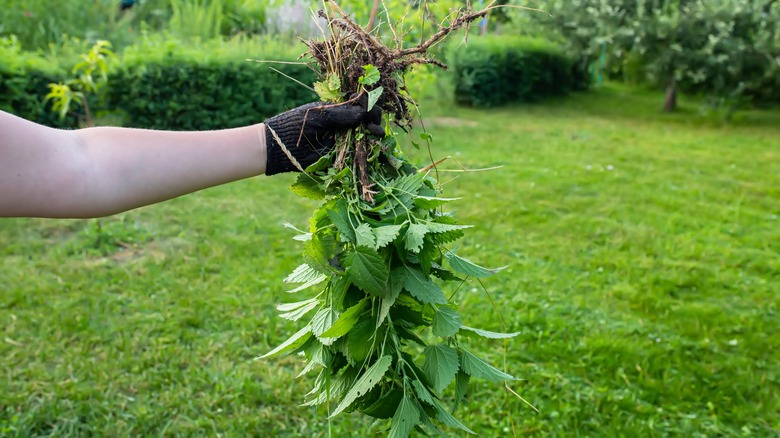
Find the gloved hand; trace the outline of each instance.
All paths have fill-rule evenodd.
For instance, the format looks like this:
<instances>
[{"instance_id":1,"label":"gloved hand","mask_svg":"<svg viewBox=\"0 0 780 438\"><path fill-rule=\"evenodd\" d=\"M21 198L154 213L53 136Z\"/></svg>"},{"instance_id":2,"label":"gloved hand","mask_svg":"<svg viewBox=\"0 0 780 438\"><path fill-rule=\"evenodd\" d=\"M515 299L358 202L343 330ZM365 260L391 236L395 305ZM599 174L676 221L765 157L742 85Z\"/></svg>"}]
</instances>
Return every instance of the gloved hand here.
<instances>
[{"instance_id":1,"label":"gloved hand","mask_svg":"<svg viewBox=\"0 0 780 438\"><path fill-rule=\"evenodd\" d=\"M383 137L383 130L379 125L381 121L381 111L375 106L371 112L367 112L367 99L364 93L356 104L334 105L322 102L310 103L293 109L266 120L266 145L267 153L266 176L285 172L298 171L298 169L289 159L278 143L272 132L272 130L300 165L304 169L329 152L335 145L335 134L363 124L375 135Z\"/></svg>"}]
</instances>

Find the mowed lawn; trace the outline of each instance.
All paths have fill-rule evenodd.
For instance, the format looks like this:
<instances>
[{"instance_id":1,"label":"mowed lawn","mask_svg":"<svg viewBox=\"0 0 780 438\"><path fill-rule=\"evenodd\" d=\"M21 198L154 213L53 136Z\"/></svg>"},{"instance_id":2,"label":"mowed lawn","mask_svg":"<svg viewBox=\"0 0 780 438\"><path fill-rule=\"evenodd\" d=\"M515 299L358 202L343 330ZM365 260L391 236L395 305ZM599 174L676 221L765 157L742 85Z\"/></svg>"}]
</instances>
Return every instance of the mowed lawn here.
<instances>
[{"instance_id":1,"label":"mowed lawn","mask_svg":"<svg viewBox=\"0 0 780 438\"><path fill-rule=\"evenodd\" d=\"M682 114L658 114L662 96L612 86L561 101L483 111L429 103L427 125L434 138L433 159L452 156L443 169L504 167L487 173L440 173L447 196L464 198L451 205L462 222L476 225L458 245L460 253L483 265L510 267L484 282L496 308L475 282L455 294L467 325L494 330L518 331L522 333L506 344L506 370L524 379L511 385L537 412L493 382L473 381L470 401L454 413L482 436L696 436L778 436L780 425L780 113L742 113L730 126L698 114L696 104L684 104ZM314 378L294 379L303 366L299 357L252 360L290 336L299 326L277 318L274 304L292 300L281 281L302 259L285 221L303 227L316 202L295 197L287 188L292 176L243 181L98 221L0 219L0 436L328 436L357 437L382 434L384 424L344 413L328 424L324 408L299 407ZM502 341L471 343L472 347L503 369ZM411 151L418 163L430 162L426 151Z\"/></svg>"}]
</instances>

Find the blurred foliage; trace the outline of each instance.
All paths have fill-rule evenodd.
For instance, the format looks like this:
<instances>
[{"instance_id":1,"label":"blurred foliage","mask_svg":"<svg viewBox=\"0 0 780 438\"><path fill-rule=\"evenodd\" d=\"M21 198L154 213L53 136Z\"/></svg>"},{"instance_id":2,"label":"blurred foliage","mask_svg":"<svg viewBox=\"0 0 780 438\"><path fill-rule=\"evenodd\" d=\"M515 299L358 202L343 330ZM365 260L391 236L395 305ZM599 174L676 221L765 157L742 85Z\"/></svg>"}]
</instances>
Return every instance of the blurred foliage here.
<instances>
[{"instance_id":1,"label":"blurred foliage","mask_svg":"<svg viewBox=\"0 0 780 438\"><path fill-rule=\"evenodd\" d=\"M110 41L98 40L71 70L72 77L62 82L48 84L50 91L44 99L52 102L52 110L58 113L62 121L71 110L71 102L82 106L87 126L94 126L88 101L89 97L102 100L104 89L108 82L108 76L109 62L116 60L116 55L111 49Z\"/></svg>"},{"instance_id":2,"label":"blurred foliage","mask_svg":"<svg viewBox=\"0 0 780 438\"><path fill-rule=\"evenodd\" d=\"M495 106L513 102L537 101L547 97L561 95L573 90L587 88L587 76L577 72L576 65L572 59L564 53L563 48L545 40L522 37L513 37L489 35L481 38L472 38L467 46L453 45L449 49L448 60L454 76L455 98L457 102L470 105L484 107Z\"/></svg>"},{"instance_id":3,"label":"blurred foliage","mask_svg":"<svg viewBox=\"0 0 780 438\"><path fill-rule=\"evenodd\" d=\"M16 114L27 119L50 126L59 127L72 127L77 126L78 116L74 114L68 115L65 119L61 119L49 109L50 107L45 100L48 84L63 81L68 71L60 65L57 59L39 54L22 51L20 42L14 37L0 37L0 57L3 61L0 65L0 110Z\"/></svg>"},{"instance_id":4,"label":"blurred foliage","mask_svg":"<svg viewBox=\"0 0 780 438\"><path fill-rule=\"evenodd\" d=\"M571 52L580 55L582 64L590 65L603 53L605 59L599 61L600 66L615 76L634 81L642 81L665 86L675 80L683 90L708 95L710 102L735 107L746 102L780 102L780 35L777 30L780 25L780 6L773 0L549 0L541 7L550 14L517 12L513 16L520 18L514 23L525 32L536 32L565 42Z\"/></svg>"},{"instance_id":5,"label":"blurred foliage","mask_svg":"<svg viewBox=\"0 0 780 438\"><path fill-rule=\"evenodd\" d=\"M108 90L111 105L126 112L126 126L156 129L189 130L223 129L261 122L265 118L288 108L314 100L316 96L307 88L271 69L272 67L305 84L314 82L314 72L302 64L263 64L247 62L247 58L258 58L267 61L294 61L304 49L265 38L236 38L225 41L187 42L178 38L151 35L142 42L125 50L123 67L111 75L111 83L120 84Z\"/></svg>"}]
</instances>

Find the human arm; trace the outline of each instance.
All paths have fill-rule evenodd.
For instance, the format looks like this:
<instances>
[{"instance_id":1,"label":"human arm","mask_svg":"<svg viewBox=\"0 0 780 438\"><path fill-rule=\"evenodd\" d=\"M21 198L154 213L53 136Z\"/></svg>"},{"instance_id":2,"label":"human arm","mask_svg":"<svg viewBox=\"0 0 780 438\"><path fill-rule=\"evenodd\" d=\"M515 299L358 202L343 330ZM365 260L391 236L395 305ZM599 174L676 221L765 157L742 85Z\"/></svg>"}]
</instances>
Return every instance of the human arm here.
<instances>
[{"instance_id":1,"label":"human arm","mask_svg":"<svg viewBox=\"0 0 780 438\"><path fill-rule=\"evenodd\" d=\"M0 217L30 217L75 218L100 217L165 200L205 188L265 173L272 174L295 170L276 142L269 137L266 125L274 127L291 153L305 167L332 148L334 132L370 121L377 122L378 113L367 114L363 105L348 105L332 108L317 104L310 104L283 113L260 124L220 131L175 132L106 127L66 131L45 127L4 112L0 111L0 206Z\"/></svg>"},{"instance_id":2,"label":"human arm","mask_svg":"<svg viewBox=\"0 0 780 438\"><path fill-rule=\"evenodd\" d=\"M17 217L83 218L105 216L145 205L162 201L201 189L264 173L266 166L265 128L263 124L218 131L186 132L158 131L109 127L90 128L68 131L45 127L4 112L0 112L0 132L4 133L0 145L0 216Z\"/></svg>"}]
</instances>

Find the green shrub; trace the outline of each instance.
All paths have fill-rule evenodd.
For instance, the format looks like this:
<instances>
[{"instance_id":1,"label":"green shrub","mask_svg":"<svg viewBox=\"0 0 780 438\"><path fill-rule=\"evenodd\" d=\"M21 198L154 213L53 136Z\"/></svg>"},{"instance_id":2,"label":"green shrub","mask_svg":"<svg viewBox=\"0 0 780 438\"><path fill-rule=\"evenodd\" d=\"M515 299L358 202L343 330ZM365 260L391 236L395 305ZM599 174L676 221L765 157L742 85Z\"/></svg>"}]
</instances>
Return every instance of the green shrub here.
<instances>
[{"instance_id":1,"label":"green shrub","mask_svg":"<svg viewBox=\"0 0 780 438\"><path fill-rule=\"evenodd\" d=\"M49 126L64 128L77 126L78 117L75 113L61 120L51 109L51 105L45 101L45 97L49 91L48 84L60 82L65 78L67 71L54 60L41 55L22 51L18 40L14 37L0 38L0 57L3 61L0 65L0 110L12 113L29 120Z\"/></svg>"},{"instance_id":2,"label":"green shrub","mask_svg":"<svg viewBox=\"0 0 780 438\"><path fill-rule=\"evenodd\" d=\"M281 45L265 39L236 39L228 41L211 41L204 43L186 43L170 38L153 38L125 51L123 68L111 74L108 95L112 106L126 112L126 126L159 129L182 130L222 129L257 123L279 111L317 99L315 94L301 85L273 71L271 66L309 86L314 80L314 74L307 66L298 64L270 64L250 62L246 59L260 59L270 61L293 61L303 50Z\"/></svg>"},{"instance_id":3,"label":"green shrub","mask_svg":"<svg viewBox=\"0 0 780 438\"><path fill-rule=\"evenodd\" d=\"M468 45L452 46L448 52L448 60L454 76L455 96L457 103L484 107L516 102L535 101L552 96L563 95L573 90L587 88L587 74L577 67L572 59L565 55L561 48L545 40L520 37L488 36L470 39Z\"/></svg>"}]
</instances>

